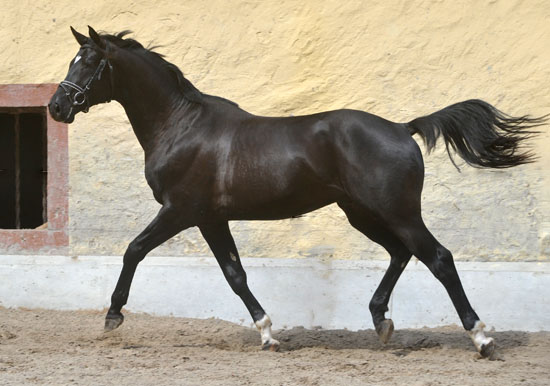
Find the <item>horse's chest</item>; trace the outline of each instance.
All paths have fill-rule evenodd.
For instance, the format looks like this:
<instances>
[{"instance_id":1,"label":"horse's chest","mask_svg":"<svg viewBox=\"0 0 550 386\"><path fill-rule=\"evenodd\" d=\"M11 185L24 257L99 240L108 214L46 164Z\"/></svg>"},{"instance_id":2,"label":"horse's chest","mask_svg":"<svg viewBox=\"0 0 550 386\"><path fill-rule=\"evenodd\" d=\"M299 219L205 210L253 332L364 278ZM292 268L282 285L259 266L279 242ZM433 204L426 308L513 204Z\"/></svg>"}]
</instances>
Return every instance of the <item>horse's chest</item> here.
<instances>
[{"instance_id":1,"label":"horse's chest","mask_svg":"<svg viewBox=\"0 0 550 386\"><path fill-rule=\"evenodd\" d=\"M161 160L153 160L146 162L145 171L145 176L148 184L152 190L156 200L163 205L167 200L175 204L176 203L181 206L186 200L198 201L200 195L204 195L207 191L209 173L204 168L198 167L183 160L169 162Z\"/></svg>"},{"instance_id":2,"label":"horse's chest","mask_svg":"<svg viewBox=\"0 0 550 386\"><path fill-rule=\"evenodd\" d=\"M162 195L162 190L163 192L161 180L159 177L159 172L152 167L146 164L145 171L145 176L146 180L152 191L155 198L159 203L163 204Z\"/></svg>"},{"instance_id":3,"label":"horse's chest","mask_svg":"<svg viewBox=\"0 0 550 386\"><path fill-rule=\"evenodd\" d=\"M166 193L173 189L173 188L180 183L181 177L177 178L175 175L174 167L171 167L166 161L153 159L147 161L145 165L145 177L148 184L152 190L155 197L160 203L163 203Z\"/></svg>"}]
</instances>

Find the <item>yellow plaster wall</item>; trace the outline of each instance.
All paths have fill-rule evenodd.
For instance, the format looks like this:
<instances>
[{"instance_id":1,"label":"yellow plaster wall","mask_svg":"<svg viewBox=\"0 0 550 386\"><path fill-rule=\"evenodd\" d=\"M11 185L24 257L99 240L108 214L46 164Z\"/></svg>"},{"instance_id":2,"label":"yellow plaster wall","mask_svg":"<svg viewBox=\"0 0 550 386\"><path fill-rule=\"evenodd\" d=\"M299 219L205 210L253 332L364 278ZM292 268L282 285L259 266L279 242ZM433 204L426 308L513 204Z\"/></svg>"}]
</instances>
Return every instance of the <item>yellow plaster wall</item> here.
<instances>
[{"instance_id":1,"label":"yellow plaster wall","mask_svg":"<svg viewBox=\"0 0 550 386\"><path fill-rule=\"evenodd\" d=\"M540 0L446 1L399 0L345 1L280 0L276 1L103 1L62 0L54 1L2 0L0 47L0 83L30 83L59 82L65 75L68 64L78 49L68 25L85 33L87 24L111 33L130 28L139 42L161 44L160 52L177 65L201 91L230 98L252 113L267 115L296 115L346 107L365 110L395 121L406 121L462 100L481 97L508 113L541 115L550 112L550 2ZM532 145L540 156L539 163L502 171L472 169L462 164L462 174L456 171L441 148L425 158L426 176L423 203L425 222L439 240L463 260L510 260L549 261L550 257L550 132L547 126ZM144 180L142 152L121 107L115 103L92 108L88 115L80 114L70 128L70 218L71 252L75 254L122 254L128 242L144 228L158 209ZM231 225L242 256L269 257L303 257L354 259L387 258L383 251L350 227L337 207L331 206L299 219L270 222L236 222ZM196 230L188 230L158 249L153 254L209 255L209 251Z\"/></svg>"}]
</instances>

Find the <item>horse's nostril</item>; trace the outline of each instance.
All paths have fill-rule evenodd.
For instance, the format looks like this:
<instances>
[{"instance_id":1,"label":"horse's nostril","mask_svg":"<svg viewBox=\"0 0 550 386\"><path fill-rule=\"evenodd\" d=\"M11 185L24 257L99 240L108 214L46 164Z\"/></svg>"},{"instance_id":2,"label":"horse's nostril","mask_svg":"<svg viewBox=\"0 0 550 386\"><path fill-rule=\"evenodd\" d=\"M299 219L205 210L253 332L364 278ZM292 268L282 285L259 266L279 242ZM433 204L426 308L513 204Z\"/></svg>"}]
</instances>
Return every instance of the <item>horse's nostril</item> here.
<instances>
[{"instance_id":1,"label":"horse's nostril","mask_svg":"<svg viewBox=\"0 0 550 386\"><path fill-rule=\"evenodd\" d=\"M54 109L55 113L59 114L60 112L60 107L58 103L55 103L54 105Z\"/></svg>"}]
</instances>

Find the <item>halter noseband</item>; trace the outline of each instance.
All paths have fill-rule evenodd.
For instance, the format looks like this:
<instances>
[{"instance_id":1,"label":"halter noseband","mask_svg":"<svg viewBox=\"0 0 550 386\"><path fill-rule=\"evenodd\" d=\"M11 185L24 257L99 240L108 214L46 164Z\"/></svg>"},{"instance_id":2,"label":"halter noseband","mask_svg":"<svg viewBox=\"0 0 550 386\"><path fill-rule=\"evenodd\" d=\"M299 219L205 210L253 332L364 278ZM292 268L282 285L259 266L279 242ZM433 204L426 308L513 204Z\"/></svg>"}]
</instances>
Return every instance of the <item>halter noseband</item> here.
<instances>
[{"instance_id":1,"label":"halter noseband","mask_svg":"<svg viewBox=\"0 0 550 386\"><path fill-rule=\"evenodd\" d=\"M111 102L114 89L112 72L113 70L112 66L108 59L103 58L100 62L94 73L88 81L84 88L72 82L66 80L60 81L60 86L65 92L65 94L72 105L69 116L72 112L73 107L82 105L86 103L85 109L82 111L86 114L89 110L88 91L90 91L90 87L92 83L96 78L100 81L103 70L107 64L109 66L111 91L111 95L107 102ZM72 90L76 90L73 96L71 93Z\"/></svg>"}]
</instances>

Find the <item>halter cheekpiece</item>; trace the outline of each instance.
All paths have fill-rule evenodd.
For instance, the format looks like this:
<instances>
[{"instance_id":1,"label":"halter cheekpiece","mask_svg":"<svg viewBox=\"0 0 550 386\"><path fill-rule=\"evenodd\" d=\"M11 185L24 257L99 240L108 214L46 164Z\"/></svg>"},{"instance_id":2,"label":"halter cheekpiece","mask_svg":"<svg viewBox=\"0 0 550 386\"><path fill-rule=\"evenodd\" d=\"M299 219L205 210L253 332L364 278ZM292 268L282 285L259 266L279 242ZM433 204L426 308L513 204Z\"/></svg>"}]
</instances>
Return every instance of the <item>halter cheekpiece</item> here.
<instances>
[{"instance_id":1,"label":"halter cheekpiece","mask_svg":"<svg viewBox=\"0 0 550 386\"><path fill-rule=\"evenodd\" d=\"M86 103L83 113L88 113L89 109L88 93L91 85L96 78L100 80L105 67L107 65L109 66L111 89L111 96L107 102L112 101L113 87L113 82L112 73L113 69L111 64L106 58L102 58L94 73L88 81L84 88L70 81L64 80L60 82L60 86L65 92L65 94L72 105L71 110L76 106L80 106ZM73 94L72 94L73 90L77 91Z\"/></svg>"}]
</instances>

